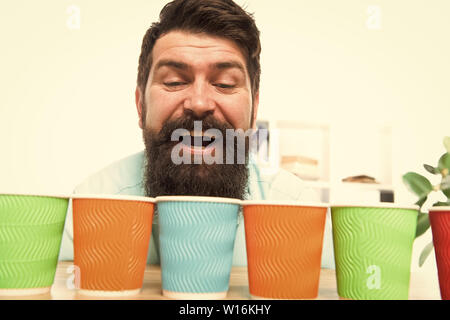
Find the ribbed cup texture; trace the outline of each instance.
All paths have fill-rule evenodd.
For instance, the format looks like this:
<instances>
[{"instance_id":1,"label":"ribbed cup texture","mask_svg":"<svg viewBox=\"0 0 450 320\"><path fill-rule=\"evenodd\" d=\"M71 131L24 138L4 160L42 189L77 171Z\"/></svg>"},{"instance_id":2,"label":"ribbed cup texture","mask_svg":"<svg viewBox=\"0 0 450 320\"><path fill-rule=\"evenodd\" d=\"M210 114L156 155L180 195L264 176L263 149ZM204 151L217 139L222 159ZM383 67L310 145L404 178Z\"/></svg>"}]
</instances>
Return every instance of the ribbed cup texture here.
<instances>
[{"instance_id":1,"label":"ribbed cup texture","mask_svg":"<svg viewBox=\"0 0 450 320\"><path fill-rule=\"evenodd\" d=\"M250 295L266 298L279 299L312 299L317 298L321 264L321 257L326 214L327 208L271 205L244 205L244 212L249 285Z\"/></svg>"},{"instance_id":2,"label":"ribbed cup texture","mask_svg":"<svg viewBox=\"0 0 450 320\"><path fill-rule=\"evenodd\" d=\"M434 247L438 272L441 298L445 300L450 300L450 210L444 210L442 211L433 211L429 213L429 216L432 230Z\"/></svg>"},{"instance_id":3,"label":"ribbed cup texture","mask_svg":"<svg viewBox=\"0 0 450 320\"><path fill-rule=\"evenodd\" d=\"M160 246L162 277L162 286L164 290L175 292L190 293L209 293L224 292L228 290L233 256L234 243L236 234L239 205L227 203L208 202L173 201L158 203L159 224L160 232Z\"/></svg>"},{"instance_id":4,"label":"ribbed cup texture","mask_svg":"<svg viewBox=\"0 0 450 320\"><path fill-rule=\"evenodd\" d=\"M73 199L74 250L74 264L79 267L80 277L79 281L81 289L88 290L115 291L134 290L142 287L150 238L154 208L154 203L128 200L92 199Z\"/></svg>"},{"instance_id":5,"label":"ribbed cup texture","mask_svg":"<svg viewBox=\"0 0 450 320\"><path fill-rule=\"evenodd\" d=\"M415 236L418 212L416 210L392 208L336 207L332 207L332 223L338 294L342 298L371 300L408 299L409 294L410 272L412 247Z\"/></svg>"},{"instance_id":6,"label":"ribbed cup texture","mask_svg":"<svg viewBox=\"0 0 450 320\"><path fill-rule=\"evenodd\" d=\"M68 204L69 199L35 196L13 195L0 195L0 289L20 289L48 287L53 284Z\"/></svg>"}]
</instances>

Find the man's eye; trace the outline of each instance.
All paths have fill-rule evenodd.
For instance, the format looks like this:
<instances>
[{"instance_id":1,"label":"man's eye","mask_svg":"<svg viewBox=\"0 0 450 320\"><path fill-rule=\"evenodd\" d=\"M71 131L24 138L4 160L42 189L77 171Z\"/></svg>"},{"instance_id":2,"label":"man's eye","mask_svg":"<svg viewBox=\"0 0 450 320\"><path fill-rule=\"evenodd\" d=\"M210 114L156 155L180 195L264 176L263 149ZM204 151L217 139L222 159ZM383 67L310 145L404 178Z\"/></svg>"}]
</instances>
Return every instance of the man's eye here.
<instances>
[{"instance_id":1,"label":"man's eye","mask_svg":"<svg viewBox=\"0 0 450 320\"><path fill-rule=\"evenodd\" d=\"M235 85L224 84L218 83L219 84L215 84L213 85L222 89L230 89L235 88Z\"/></svg>"},{"instance_id":2,"label":"man's eye","mask_svg":"<svg viewBox=\"0 0 450 320\"><path fill-rule=\"evenodd\" d=\"M167 82L163 84L169 87L174 87L181 86L187 84L184 82Z\"/></svg>"}]
</instances>

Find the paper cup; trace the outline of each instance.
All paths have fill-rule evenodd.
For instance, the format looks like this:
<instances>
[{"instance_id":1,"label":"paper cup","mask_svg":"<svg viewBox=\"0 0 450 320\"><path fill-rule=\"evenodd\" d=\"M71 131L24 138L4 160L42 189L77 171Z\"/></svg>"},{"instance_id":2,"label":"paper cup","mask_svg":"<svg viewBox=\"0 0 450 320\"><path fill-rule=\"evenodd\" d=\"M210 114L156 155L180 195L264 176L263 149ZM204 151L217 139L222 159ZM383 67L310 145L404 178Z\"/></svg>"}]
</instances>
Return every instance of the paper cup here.
<instances>
[{"instance_id":1,"label":"paper cup","mask_svg":"<svg viewBox=\"0 0 450 320\"><path fill-rule=\"evenodd\" d=\"M156 198L159 221L161 266L162 274L162 288L164 296L175 299L221 299L226 297L229 286L229 281L232 264L234 244L237 227L238 215L240 208L240 200L235 199L206 197L168 196Z\"/></svg>"},{"instance_id":2,"label":"paper cup","mask_svg":"<svg viewBox=\"0 0 450 320\"><path fill-rule=\"evenodd\" d=\"M44 294L49 292L54 280L68 205L69 197L60 196L0 194L0 295L10 296Z\"/></svg>"},{"instance_id":3,"label":"paper cup","mask_svg":"<svg viewBox=\"0 0 450 320\"><path fill-rule=\"evenodd\" d=\"M429 209L429 217L432 230L434 248L438 273L441 298L445 300L450 300L450 207L434 207Z\"/></svg>"},{"instance_id":4,"label":"paper cup","mask_svg":"<svg viewBox=\"0 0 450 320\"><path fill-rule=\"evenodd\" d=\"M324 204L293 202L243 201L249 284L249 290L253 299L315 299L318 294L319 281L321 266L321 258L326 215L328 206Z\"/></svg>"},{"instance_id":5,"label":"paper cup","mask_svg":"<svg viewBox=\"0 0 450 320\"><path fill-rule=\"evenodd\" d=\"M418 206L402 206L395 204L382 203L371 205L332 205L331 209L332 215L333 239L338 293L341 298L371 300L408 299L409 293L410 271L413 242L415 238L418 210Z\"/></svg>"},{"instance_id":6,"label":"paper cup","mask_svg":"<svg viewBox=\"0 0 450 320\"><path fill-rule=\"evenodd\" d=\"M73 195L74 263L77 269L75 282L79 284L79 294L93 296L125 296L138 294L142 286L147 259L148 248L150 239L155 199L143 197L94 195Z\"/></svg>"}]
</instances>

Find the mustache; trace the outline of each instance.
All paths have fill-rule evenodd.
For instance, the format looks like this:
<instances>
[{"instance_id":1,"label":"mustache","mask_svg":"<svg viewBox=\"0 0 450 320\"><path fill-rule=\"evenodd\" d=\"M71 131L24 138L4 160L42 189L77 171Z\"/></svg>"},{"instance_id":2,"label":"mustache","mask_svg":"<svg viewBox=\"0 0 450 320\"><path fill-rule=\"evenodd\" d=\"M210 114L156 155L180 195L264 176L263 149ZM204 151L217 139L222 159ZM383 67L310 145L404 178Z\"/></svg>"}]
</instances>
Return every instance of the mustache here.
<instances>
[{"instance_id":1,"label":"mustache","mask_svg":"<svg viewBox=\"0 0 450 320\"><path fill-rule=\"evenodd\" d=\"M222 122L216 119L211 115L209 115L203 118L198 118L192 115L188 115L181 118L174 120L170 120L165 122L159 133L153 135L155 136L154 143L159 146L169 142L173 142L171 139L173 132L178 129L184 129L190 131L194 131L194 121L202 121L202 130L205 131L209 129L216 129L222 132L225 137L226 129L235 129L232 125L227 122Z\"/></svg>"},{"instance_id":2,"label":"mustache","mask_svg":"<svg viewBox=\"0 0 450 320\"><path fill-rule=\"evenodd\" d=\"M244 199L246 192L248 177L247 163L239 164L237 160L238 154L237 139L232 143L235 145L234 150L229 150L231 144L225 143L223 154L218 156L224 158L223 164L208 164L203 162L199 164L175 164L172 159L172 149L179 141L172 141L172 134L177 129L191 131L195 130L194 121L202 121L202 130L215 129L220 131L225 137L227 129L235 129L232 125L225 121L219 121L211 116L200 118L186 114L177 119L165 122L159 132L146 127L142 130L146 153L144 182L146 195L150 196L167 195L185 195L214 196ZM226 154L232 154L235 160L232 165L226 165ZM247 147L245 151L247 157Z\"/></svg>"}]
</instances>

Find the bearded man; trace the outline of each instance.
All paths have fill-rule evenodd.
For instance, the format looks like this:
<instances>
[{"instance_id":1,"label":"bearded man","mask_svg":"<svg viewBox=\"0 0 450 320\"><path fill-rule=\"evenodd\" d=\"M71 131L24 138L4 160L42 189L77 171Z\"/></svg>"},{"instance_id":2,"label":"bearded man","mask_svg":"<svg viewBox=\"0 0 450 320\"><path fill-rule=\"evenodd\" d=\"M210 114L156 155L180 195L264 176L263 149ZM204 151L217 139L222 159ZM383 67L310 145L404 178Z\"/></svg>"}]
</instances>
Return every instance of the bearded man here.
<instances>
[{"instance_id":1,"label":"bearded man","mask_svg":"<svg viewBox=\"0 0 450 320\"><path fill-rule=\"evenodd\" d=\"M135 101L146 150L118 161L90 177L75 189L75 193L139 195L153 197L167 195L213 196L243 199L298 200L311 200L311 193L307 192L302 181L294 175L282 170L267 176L262 175L258 166L249 156L249 136L241 134L256 128L256 118L259 104L260 62L261 47L258 29L252 16L231 0L175 0L165 5L160 14L160 21L153 23L144 36L139 61ZM244 222L241 215L236 238L233 265L246 265ZM72 259L72 216L69 208L60 257L63 261ZM327 217L322 265L331 268L334 264L329 217ZM158 220L155 216L148 258L150 263L158 263ZM244 151L237 147L239 138L246 141ZM174 138L174 131L183 129L184 134ZM230 131L239 132L230 140L227 135ZM185 160L201 159L199 161L178 161L180 155ZM215 143L218 136L222 137L223 144ZM214 129L215 137L205 133ZM204 161L209 157L219 161Z\"/></svg>"}]
</instances>

